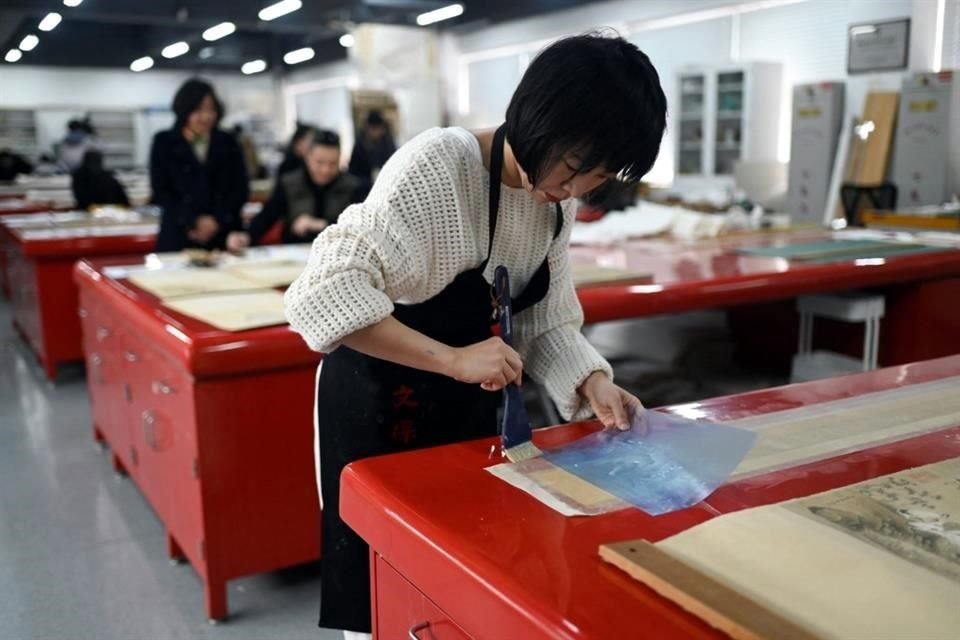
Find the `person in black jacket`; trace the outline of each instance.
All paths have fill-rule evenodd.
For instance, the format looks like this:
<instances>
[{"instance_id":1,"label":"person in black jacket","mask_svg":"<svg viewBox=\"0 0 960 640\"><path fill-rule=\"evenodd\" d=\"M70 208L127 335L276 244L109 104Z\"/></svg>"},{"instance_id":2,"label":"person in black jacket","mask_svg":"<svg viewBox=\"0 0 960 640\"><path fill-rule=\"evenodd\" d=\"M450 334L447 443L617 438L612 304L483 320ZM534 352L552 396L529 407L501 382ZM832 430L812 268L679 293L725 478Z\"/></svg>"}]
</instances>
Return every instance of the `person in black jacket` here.
<instances>
[{"instance_id":1,"label":"person in black jacket","mask_svg":"<svg viewBox=\"0 0 960 640\"><path fill-rule=\"evenodd\" d=\"M365 125L354 146L349 164L348 171L360 179L366 188L370 188L376 180L380 170L396 150L396 146L389 129L387 121L379 111L374 110L368 114Z\"/></svg>"},{"instance_id":2,"label":"person in black jacket","mask_svg":"<svg viewBox=\"0 0 960 640\"><path fill-rule=\"evenodd\" d=\"M152 202L163 210L157 241L157 252L176 251L186 248L223 249L229 233L242 227L241 210L249 195L249 185L242 152L234 136L217 128L225 110L210 84L200 79L190 79L182 85L175 95L172 108L177 119L173 128L159 133L154 137L150 160Z\"/></svg>"},{"instance_id":3,"label":"person in black jacket","mask_svg":"<svg viewBox=\"0 0 960 640\"><path fill-rule=\"evenodd\" d=\"M311 136L303 165L279 176L273 193L261 212L251 221L248 232L239 231L231 233L227 241L227 248L237 253L252 243L256 244L278 221L283 223L282 238L283 243L298 243L311 242L328 226L336 223L341 213L351 204L362 201L366 192L358 178L340 171L341 150L339 137L334 131L318 130Z\"/></svg>"},{"instance_id":4,"label":"person in black jacket","mask_svg":"<svg viewBox=\"0 0 960 640\"><path fill-rule=\"evenodd\" d=\"M90 150L84 154L82 165L72 173L72 189L78 208L85 210L94 205L114 205L129 206L129 199L123 187L110 171L103 168L103 155L100 151Z\"/></svg>"}]
</instances>

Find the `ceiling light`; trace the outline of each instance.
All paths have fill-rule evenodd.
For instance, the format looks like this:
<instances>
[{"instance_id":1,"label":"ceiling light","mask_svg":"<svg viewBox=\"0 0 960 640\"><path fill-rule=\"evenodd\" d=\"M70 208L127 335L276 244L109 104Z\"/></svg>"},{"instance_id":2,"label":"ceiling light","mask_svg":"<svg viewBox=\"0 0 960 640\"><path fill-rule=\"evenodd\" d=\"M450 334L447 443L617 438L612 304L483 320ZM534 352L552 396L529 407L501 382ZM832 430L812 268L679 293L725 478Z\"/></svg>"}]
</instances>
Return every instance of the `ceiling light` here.
<instances>
[{"instance_id":1,"label":"ceiling light","mask_svg":"<svg viewBox=\"0 0 960 640\"><path fill-rule=\"evenodd\" d=\"M19 45L19 49L25 52L30 51L36 47L39 42L38 36L31 34L27 34L21 41Z\"/></svg>"},{"instance_id":2,"label":"ceiling light","mask_svg":"<svg viewBox=\"0 0 960 640\"><path fill-rule=\"evenodd\" d=\"M215 53L215 48L211 46L201 48L198 53L198 57L202 59L208 59L212 57Z\"/></svg>"},{"instance_id":3,"label":"ceiling light","mask_svg":"<svg viewBox=\"0 0 960 640\"><path fill-rule=\"evenodd\" d=\"M62 17L59 13L51 12L46 15L41 21L38 26L39 30L46 32L52 31L61 21Z\"/></svg>"},{"instance_id":4,"label":"ceiling light","mask_svg":"<svg viewBox=\"0 0 960 640\"><path fill-rule=\"evenodd\" d=\"M347 48L353 47L355 44L355 37L351 34L348 33L343 35L339 39L339 44L344 47Z\"/></svg>"},{"instance_id":5,"label":"ceiling light","mask_svg":"<svg viewBox=\"0 0 960 640\"><path fill-rule=\"evenodd\" d=\"M135 72L139 72L144 71L154 66L154 61L152 57L148 56L144 56L132 62L130 66L130 69Z\"/></svg>"},{"instance_id":6,"label":"ceiling light","mask_svg":"<svg viewBox=\"0 0 960 640\"><path fill-rule=\"evenodd\" d=\"M164 58L172 59L188 52L189 50L189 45L185 42L181 41L167 46L162 49L161 54Z\"/></svg>"},{"instance_id":7,"label":"ceiling light","mask_svg":"<svg viewBox=\"0 0 960 640\"><path fill-rule=\"evenodd\" d=\"M63 4L68 7L75 7L79 6L82 2L84 0L63 0Z\"/></svg>"},{"instance_id":8,"label":"ceiling light","mask_svg":"<svg viewBox=\"0 0 960 640\"><path fill-rule=\"evenodd\" d=\"M248 75L259 73L265 70L267 66L266 62L261 59L250 61L242 65L241 70L242 73Z\"/></svg>"},{"instance_id":9,"label":"ceiling light","mask_svg":"<svg viewBox=\"0 0 960 640\"><path fill-rule=\"evenodd\" d=\"M298 10L303 6L301 0L281 0L281 1L266 7L258 13L259 20L269 21Z\"/></svg>"},{"instance_id":10,"label":"ceiling light","mask_svg":"<svg viewBox=\"0 0 960 640\"><path fill-rule=\"evenodd\" d=\"M315 55L315 50L309 47L303 48L288 52L284 55L283 59L286 64L293 65L312 59Z\"/></svg>"},{"instance_id":11,"label":"ceiling light","mask_svg":"<svg viewBox=\"0 0 960 640\"><path fill-rule=\"evenodd\" d=\"M463 14L464 8L462 4L455 4L444 7L418 15L416 20L418 25L424 26L457 17Z\"/></svg>"},{"instance_id":12,"label":"ceiling light","mask_svg":"<svg viewBox=\"0 0 960 640\"><path fill-rule=\"evenodd\" d=\"M4 58L6 62L13 63L19 61L22 57L22 52L18 49L10 49L6 54Z\"/></svg>"},{"instance_id":13,"label":"ceiling light","mask_svg":"<svg viewBox=\"0 0 960 640\"><path fill-rule=\"evenodd\" d=\"M223 22L221 23L209 28L202 33L203 39L207 41L215 41L233 33L237 30L233 22Z\"/></svg>"}]
</instances>

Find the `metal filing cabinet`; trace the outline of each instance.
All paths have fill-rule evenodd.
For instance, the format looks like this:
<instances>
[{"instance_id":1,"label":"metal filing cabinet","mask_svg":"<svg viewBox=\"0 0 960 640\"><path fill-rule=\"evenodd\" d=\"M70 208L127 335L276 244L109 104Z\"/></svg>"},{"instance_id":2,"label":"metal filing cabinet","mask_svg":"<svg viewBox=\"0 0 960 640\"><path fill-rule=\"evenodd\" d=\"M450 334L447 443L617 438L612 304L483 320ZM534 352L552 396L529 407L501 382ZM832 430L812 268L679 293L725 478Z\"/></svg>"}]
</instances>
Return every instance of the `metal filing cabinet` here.
<instances>
[{"instance_id":1,"label":"metal filing cabinet","mask_svg":"<svg viewBox=\"0 0 960 640\"><path fill-rule=\"evenodd\" d=\"M918 73L904 79L899 109L893 161L892 180L899 188L898 209L943 203L960 189L960 80L956 80L951 71L936 73Z\"/></svg>"},{"instance_id":2,"label":"metal filing cabinet","mask_svg":"<svg viewBox=\"0 0 960 640\"><path fill-rule=\"evenodd\" d=\"M793 92L791 136L791 153L789 171L788 209L795 222L819 223L823 220L828 194L830 178L843 121L845 92L843 82L824 82L822 83L795 85Z\"/></svg>"}]
</instances>

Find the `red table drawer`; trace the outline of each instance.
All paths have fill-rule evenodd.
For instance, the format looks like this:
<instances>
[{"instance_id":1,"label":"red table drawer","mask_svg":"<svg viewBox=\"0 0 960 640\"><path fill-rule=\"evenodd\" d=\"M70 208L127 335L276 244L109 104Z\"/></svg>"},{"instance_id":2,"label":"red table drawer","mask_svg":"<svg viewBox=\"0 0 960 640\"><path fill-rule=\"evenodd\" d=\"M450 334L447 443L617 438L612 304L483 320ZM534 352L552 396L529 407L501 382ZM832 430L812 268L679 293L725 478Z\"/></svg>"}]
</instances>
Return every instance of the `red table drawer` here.
<instances>
[{"instance_id":1,"label":"red table drawer","mask_svg":"<svg viewBox=\"0 0 960 640\"><path fill-rule=\"evenodd\" d=\"M438 607L380 556L376 554L374 571L375 589L375 627L377 640L387 640L404 639L416 637L422 640L471 640L469 636L458 626Z\"/></svg>"}]
</instances>

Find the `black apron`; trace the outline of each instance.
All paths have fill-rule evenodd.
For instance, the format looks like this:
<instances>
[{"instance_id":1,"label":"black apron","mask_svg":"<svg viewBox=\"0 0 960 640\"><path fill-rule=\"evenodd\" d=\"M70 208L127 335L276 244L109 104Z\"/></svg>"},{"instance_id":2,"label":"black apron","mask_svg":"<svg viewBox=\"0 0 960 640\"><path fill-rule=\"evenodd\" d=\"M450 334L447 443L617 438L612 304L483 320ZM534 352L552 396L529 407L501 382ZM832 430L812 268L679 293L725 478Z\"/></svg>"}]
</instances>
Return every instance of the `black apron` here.
<instances>
[{"instance_id":1,"label":"black apron","mask_svg":"<svg viewBox=\"0 0 960 640\"><path fill-rule=\"evenodd\" d=\"M496 435L500 393L486 392L477 384L465 384L449 377L380 360L341 346L324 358L317 388L317 410L322 509L321 627L369 633L371 629L369 546L339 517L339 481L342 470L348 463L367 457L452 443ZM423 303L408 305L395 304L394 317L407 326L451 347L464 347L489 339L494 325L492 288L483 275L491 254L498 215L504 140L503 126L495 134L491 157L489 197L489 237L487 257L479 266L459 274L443 291ZM551 279L546 257L522 293L513 300L514 315L544 299ZM554 240L562 227L562 209L557 204Z\"/></svg>"}]
</instances>

